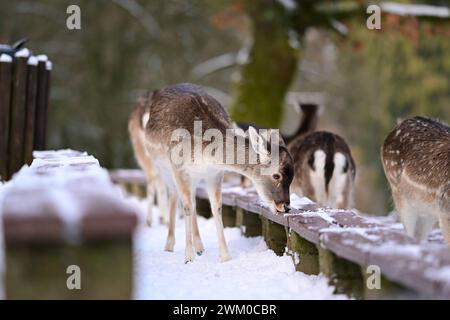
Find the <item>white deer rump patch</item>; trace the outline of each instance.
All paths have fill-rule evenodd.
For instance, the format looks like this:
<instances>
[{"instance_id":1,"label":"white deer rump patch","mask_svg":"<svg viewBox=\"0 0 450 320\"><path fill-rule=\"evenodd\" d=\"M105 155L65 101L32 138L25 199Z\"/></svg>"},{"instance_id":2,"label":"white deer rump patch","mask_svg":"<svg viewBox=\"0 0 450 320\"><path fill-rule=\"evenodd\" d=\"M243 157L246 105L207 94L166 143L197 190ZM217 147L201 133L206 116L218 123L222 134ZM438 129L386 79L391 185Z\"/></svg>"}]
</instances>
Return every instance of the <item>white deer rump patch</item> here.
<instances>
[{"instance_id":1,"label":"white deer rump patch","mask_svg":"<svg viewBox=\"0 0 450 320\"><path fill-rule=\"evenodd\" d=\"M329 205L335 207L339 203L343 201L344 194L349 170L345 173L344 170L345 166L347 166L347 160L344 154L339 152L334 155L334 169L332 177L330 181L328 189L329 197Z\"/></svg>"},{"instance_id":2,"label":"white deer rump patch","mask_svg":"<svg viewBox=\"0 0 450 320\"><path fill-rule=\"evenodd\" d=\"M314 152L314 170L310 171L311 184L313 188L315 196L317 202L324 204L327 197L325 187L325 169L326 155L324 151L319 149Z\"/></svg>"}]
</instances>

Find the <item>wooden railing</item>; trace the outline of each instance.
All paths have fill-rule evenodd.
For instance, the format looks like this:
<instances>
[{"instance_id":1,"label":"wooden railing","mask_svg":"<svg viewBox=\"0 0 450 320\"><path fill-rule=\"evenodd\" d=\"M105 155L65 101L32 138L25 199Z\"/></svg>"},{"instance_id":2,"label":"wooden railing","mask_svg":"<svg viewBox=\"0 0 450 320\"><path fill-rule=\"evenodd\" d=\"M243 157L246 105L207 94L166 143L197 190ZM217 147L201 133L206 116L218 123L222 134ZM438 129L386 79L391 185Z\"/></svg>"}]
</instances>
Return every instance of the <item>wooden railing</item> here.
<instances>
[{"instance_id":1,"label":"wooden railing","mask_svg":"<svg viewBox=\"0 0 450 320\"><path fill-rule=\"evenodd\" d=\"M223 190L223 217L224 225L230 227L239 227L245 236L263 236L269 248L279 255L290 254L297 270L310 274L324 273L339 293L345 293L357 298L373 299L384 298L450 298L450 248L445 244L440 234L436 233L424 243L419 243L407 235L400 224L388 218L364 216L349 210L336 210L319 208L315 205L302 201L291 203L294 208L287 214L274 214L266 207L261 204L255 192L250 189L243 189L235 184L225 183ZM130 192L145 196L145 178L143 173L138 170L119 170L110 172L112 180ZM197 191L197 208L198 214L209 217L210 213L208 198L204 189L200 187Z\"/></svg>"},{"instance_id":2,"label":"wooden railing","mask_svg":"<svg viewBox=\"0 0 450 320\"><path fill-rule=\"evenodd\" d=\"M13 173L17 172L24 163L30 164L32 160L32 150L44 150L46 146L47 118L49 98L51 63L45 55L34 56L26 49L22 49L11 56L5 53L0 55L0 180L9 180Z\"/></svg>"},{"instance_id":3,"label":"wooden railing","mask_svg":"<svg viewBox=\"0 0 450 320\"><path fill-rule=\"evenodd\" d=\"M132 236L137 222L136 209L120 197L120 193L111 182L107 171L101 167L95 158L84 153L71 150L33 152L35 157L30 167L25 167L10 181L1 188L0 208L3 225L5 256L5 269L0 265L0 273L6 270L6 275L0 275L0 283L4 279L3 291L6 299L126 299L132 296L133 270ZM80 288L76 287L78 275Z\"/></svg>"}]
</instances>

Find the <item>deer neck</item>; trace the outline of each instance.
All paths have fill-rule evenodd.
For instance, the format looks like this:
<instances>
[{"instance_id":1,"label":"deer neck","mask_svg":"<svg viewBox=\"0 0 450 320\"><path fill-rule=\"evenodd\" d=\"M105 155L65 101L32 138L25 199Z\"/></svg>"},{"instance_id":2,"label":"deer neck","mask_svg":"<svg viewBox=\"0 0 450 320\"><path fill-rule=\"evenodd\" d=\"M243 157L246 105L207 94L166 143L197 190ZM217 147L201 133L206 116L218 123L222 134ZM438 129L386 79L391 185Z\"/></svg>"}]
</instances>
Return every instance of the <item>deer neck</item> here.
<instances>
[{"instance_id":1,"label":"deer neck","mask_svg":"<svg viewBox=\"0 0 450 320\"><path fill-rule=\"evenodd\" d=\"M242 137L241 144L237 143L234 139L226 139L225 146L225 153L228 157L230 152L232 152L233 157L231 157L232 161L226 160L224 166L225 170L234 172L245 176L251 179L258 175L261 170L261 164L251 160L250 155L249 157L251 147L250 142L248 137Z\"/></svg>"}]
</instances>

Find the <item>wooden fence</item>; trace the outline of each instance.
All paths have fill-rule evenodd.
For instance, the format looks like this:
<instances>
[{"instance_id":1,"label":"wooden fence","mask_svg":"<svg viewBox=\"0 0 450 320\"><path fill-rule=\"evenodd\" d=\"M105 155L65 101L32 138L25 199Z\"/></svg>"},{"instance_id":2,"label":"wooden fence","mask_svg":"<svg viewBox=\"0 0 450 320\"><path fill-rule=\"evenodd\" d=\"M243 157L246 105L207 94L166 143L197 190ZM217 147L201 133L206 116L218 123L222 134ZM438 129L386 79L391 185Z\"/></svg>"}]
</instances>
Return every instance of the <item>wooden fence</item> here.
<instances>
[{"instance_id":1,"label":"wooden fence","mask_svg":"<svg viewBox=\"0 0 450 320\"><path fill-rule=\"evenodd\" d=\"M5 269L0 264L0 272L6 269L6 275L0 275L0 284L4 280L3 286L6 299L128 299L132 296L133 273L133 260L132 239L137 220L136 209L120 197L120 193L111 182L107 171L101 167L95 158L84 153L71 150L34 152L35 159L30 166L17 174L9 183L2 187L1 216L3 225L5 256ZM75 275L79 267L79 288L75 279L71 280L71 275Z\"/></svg>"},{"instance_id":2,"label":"wooden fence","mask_svg":"<svg viewBox=\"0 0 450 320\"><path fill-rule=\"evenodd\" d=\"M26 49L22 49L11 56L7 54L0 54L0 179L7 180L25 164L31 164L33 150L42 150L46 148L47 124L50 85L51 63L45 55L34 56Z\"/></svg>"},{"instance_id":3,"label":"wooden fence","mask_svg":"<svg viewBox=\"0 0 450 320\"><path fill-rule=\"evenodd\" d=\"M390 218L364 216L353 211L318 208L315 204L299 201L290 202L294 208L287 214L274 214L266 207L261 205L255 192L250 189L243 189L235 184L225 183L222 192L224 225L230 227L239 227L245 236L263 236L269 248L279 255L290 254L297 270L310 274L324 273L339 293L345 293L356 298L372 299L401 298L427 298L450 299L450 248L445 244L440 232L434 232L426 242L420 243L406 235L401 225ZM117 170L110 173L112 180L129 191L141 196L145 196L145 175L138 170ZM204 188L200 187L197 191L197 213L207 217L211 216L207 194Z\"/></svg>"}]
</instances>

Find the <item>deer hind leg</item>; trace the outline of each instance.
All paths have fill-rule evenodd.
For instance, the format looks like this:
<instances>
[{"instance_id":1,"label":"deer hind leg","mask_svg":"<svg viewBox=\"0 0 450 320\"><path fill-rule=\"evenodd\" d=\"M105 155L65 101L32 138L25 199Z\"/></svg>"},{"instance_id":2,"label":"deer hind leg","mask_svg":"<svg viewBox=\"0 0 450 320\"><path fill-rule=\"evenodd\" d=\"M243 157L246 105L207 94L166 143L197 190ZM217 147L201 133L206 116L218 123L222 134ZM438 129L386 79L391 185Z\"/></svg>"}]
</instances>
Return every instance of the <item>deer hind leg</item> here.
<instances>
[{"instance_id":1,"label":"deer hind leg","mask_svg":"<svg viewBox=\"0 0 450 320\"><path fill-rule=\"evenodd\" d=\"M162 179L158 178L156 181L155 185L158 205L159 211L159 221L162 225L163 224L167 223L167 218L169 209L168 200L168 196L167 187L162 180Z\"/></svg>"},{"instance_id":2,"label":"deer hind leg","mask_svg":"<svg viewBox=\"0 0 450 320\"><path fill-rule=\"evenodd\" d=\"M228 250L224 234L223 222L222 217L222 206L221 189L223 174L217 174L214 178L208 179L207 184L207 189L211 207L211 210L215 221L217 232L219 244L219 248L221 259L223 262L231 259Z\"/></svg>"},{"instance_id":3,"label":"deer hind leg","mask_svg":"<svg viewBox=\"0 0 450 320\"><path fill-rule=\"evenodd\" d=\"M154 203L155 191L153 183L154 182L148 181L147 186L147 192L146 190L147 196L147 211L145 223L147 227L150 227L152 224L152 220L153 214L152 214Z\"/></svg>"},{"instance_id":4,"label":"deer hind leg","mask_svg":"<svg viewBox=\"0 0 450 320\"><path fill-rule=\"evenodd\" d=\"M193 237L193 241L195 250L197 254L197 255L201 255L204 251L204 247L201 239L198 224L196 211L195 213L192 217ZM196 208L196 204L195 193L192 200L193 206L195 208Z\"/></svg>"},{"instance_id":5,"label":"deer hind leg","mask_svg":"<svg viewBox=\"0 0 450 320\"><path fill-rule=\"evenodd\" d=\"M415 238L420 241L422 241L426 239L437 221L436 217L430 214L432 209L427 207L426 205L418 201L409 199L405 201L401 201L401 205L398 209L400 218L403 224L408 235Z\"/></svg>"},{"instance_id":6,"label":"deer hind leg","mask_svg":"<svg viewBox=\"0 0 450 320\"><path fill-rule=\"evenodd\" d=\"M175 182L179 197L181 198L183 210L185 218L185 239L186 243L185 252L185 263L191 262L194 258L193 251L192 218L195 213L195 206L192 201L194 195L194 189L188 176L184 172L174 169L173 174Z\"/></svg>"},{"instance_id":7,"label":"deer hind leg","mask_svg":"<svg viewBox=\"0 0 450 320\"><path fill-rule=\"evenodd\" d=\"M166 243L165 248L166 251L168 251L172 252L174 247L175 241L174 233L175 225L175 216L177 200L177 197L175 193L171 193L169 197L169 213L168 230L168 234Z\"/></svg>"},{"instance_id":8,"label":"deer hind leg","mask_svg":"<svg viewBox=\"0 0 450 320\"><path fill-rule=\"evenodd\" d=\"M439 225L442 233L446 241L450 246L450 214L445 212L441 212L439 216Z\"/></svg>"}]
</instances>

